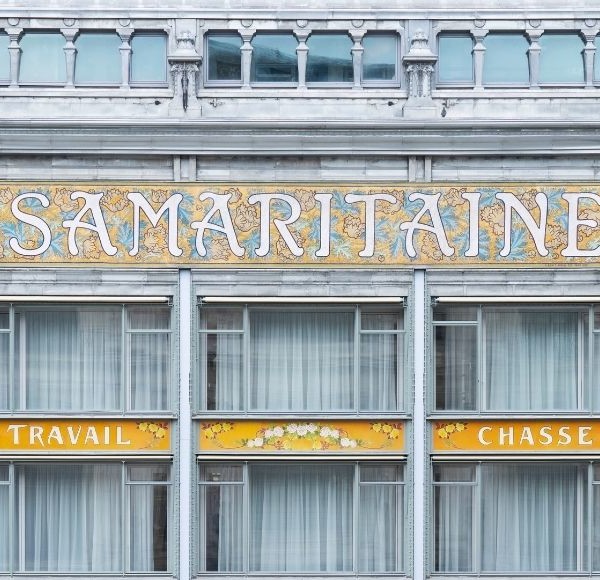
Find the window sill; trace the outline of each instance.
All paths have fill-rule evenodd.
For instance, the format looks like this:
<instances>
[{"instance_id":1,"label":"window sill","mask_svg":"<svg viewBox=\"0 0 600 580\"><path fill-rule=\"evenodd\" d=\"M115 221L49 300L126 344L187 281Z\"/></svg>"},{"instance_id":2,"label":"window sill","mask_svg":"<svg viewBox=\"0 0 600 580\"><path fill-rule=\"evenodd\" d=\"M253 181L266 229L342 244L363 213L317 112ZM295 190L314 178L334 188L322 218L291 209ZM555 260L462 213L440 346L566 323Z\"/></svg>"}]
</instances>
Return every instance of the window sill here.
<instances>
[{"instance_id":1,"label":"window sill","mask_svg":"<svg viewBox=\"0 0 600 580\"><path fill-rule=\"evenodd\" d=\"M0 97L56 97L63 98L67 97L82 98L173 98L174 95L172 89L160 88L141 87L115 88L95 87L91 86L81 87L62 87L38 85L36 86L20 86L16 87L8 86L4 86L0 87Z\"/></svg>"}]
</instances>

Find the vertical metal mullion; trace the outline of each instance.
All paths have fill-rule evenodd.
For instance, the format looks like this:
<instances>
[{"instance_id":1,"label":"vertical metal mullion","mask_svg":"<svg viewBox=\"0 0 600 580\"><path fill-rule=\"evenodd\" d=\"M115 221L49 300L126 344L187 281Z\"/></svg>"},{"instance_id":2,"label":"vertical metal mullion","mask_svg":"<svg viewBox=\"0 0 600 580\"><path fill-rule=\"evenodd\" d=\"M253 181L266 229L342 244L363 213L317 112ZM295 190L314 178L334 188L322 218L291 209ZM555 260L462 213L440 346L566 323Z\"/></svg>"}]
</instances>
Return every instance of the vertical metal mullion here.
<instances>
[{"instance_id":1,"label":"vertical metal mullion","mask_svg":"<svg viewBox=\"0 0 600 580\"><path fill-rule=\"evenodd\" d=\"M26 410L26 383L27 379L26 374L26 333L27 331L25 322L25 318L21 315L19 322L20 329L19 336L19 410Z\"/></svg>"},{"instance_id":2,"label":"vertical metal mullion","mask_svg":"<svg viewBox=\"0 0 600 580\"><path fill-rule=\"evenodd\" d=\"M16 404L15 397L16 399L15 368L15 321L14 306L12 303L9 307L9 369L9 399L8 404L11 411L15 411Z\"/></svg>"},{"instance_id":3,"label":"vertical metal mullion","mask_svg":"<svg viewBox=\"0 0 600 580\"><path fill-rule=\"evenodd\" d=\"M595 506L594 505L594 475L593 477L594 469L594 462L588 462L587 481L587 497L588 497L586 530L587 538L587 548L588 552L587 554L588 572L590 576L593 571L593 552L592 548L593 528L593 515Z\"/></svg>"},{"instance_id":4,"label":"vertical metal mullion","mask_svg":"<svg viewBox=\"0 0 600 580\"><path fill-rule=\"evenodd\" d=\"M577 410L582 411L584 408L584 363L585 359L584 350L584 343L585 345L584 334L583 313L579 312L577 318L578 323L577 326L578 330L577 335Z\"/></svg>"},{"instance_id":5,"label":"vertical metal mullion","mask_svg":"<svg viewBox=\"0 0 600 580\"><path fill-rule=\"evenodd\" d=\"M248 305L243 305L243 340L242 345L243 367L243 383L242 387L243 391L243 399L242 404L245 416L249 414L250 410L250 341L249 312Z\"/></svg>"},{"instance_id":6,"label":"vertical metal mullion","mask_svg":"<svg viewBox=\"0 0 600 580\"><path fill-rule=\"evenodd\" d=\"M9 465L9 501L8 505L9 513L9 524L8 528L9 532L8 545L9 543L8 570L11 575L15 570L14 554L15 550L15 535L16 537L15 524L15 467L13 461Z\"/></svg>"},{"instance_id":7,"label":"vertical metal mullion","mask_svg":"<svg viewBox=\"0 0 600 580\"><path fill-rule=\"evenodd\" d=\"M242 513L243 519L243 572L246 573L250 572L249 559L250 520L249 479L249 466L247 461L243 463Z\"/></svg>"},{"instance_id":8,"label":"vertical metal mullion","mask_svg":"<svg viewBox=\"0 0 600 580\"><path fill-rule=\"evenodd\" d=\"M481 470L481 461L475 467L475 484L473 492L472 503L473 501L471 526L472 534L472 570L479 575L481 574L481 555L483 551L483 537L481 534L483 527L481 520L482 515L481 502L482 493Z\"/></svg>"},{"instance_id":9,"label":"vertical metal mullion","mask_svg":"<svg viewBox=\"0 0 600 580\"><path fill-rule=\"evenodd\" d=\"M357 532L361 523L359 520L360 498L360 493L361 491L359 478L360 472L360 464L357 462L354 463L354 486L353 501L352 534L352 570L355 575L359 573L358 554L358 534Z\"/></svg>"},{"instance_id":10,"label":"vertical metal mullion","mask_svg":"<svg viewBox=\"0 0 600 580\"><path fill-rule=\"evenodd\" d=\"M485 371L487 363L485 352L485 346L486 330L484 326L482 306L477 306L477 362L477 383L476 394L477 400L476 409L480 414L483 410L487 410L487 396L486 373Z\"/></svg>"},{"instance_id":11,"label":"vertical metal mullion","mask_svg":"<svg viewBox=\"0 0 600 580\"><path fill-rule=\"evenodd\" d=\"M354 355L352 363L353 391L354 400L353 404L354 408L354 412L357 416L360 412L360 397L359 386L360 362L361 322L361 310L359 305L356 305L354 311L354 350L353 348Z\"/></svg>"},{"instance_id":12,"label":"vertical metal mullion","mask_svg":"<svg viewBox=\"0 0 600 580\"><path fill-rule=\"evenodd\" d=\"M596 335L594 331L595 321L595 306L591 305L588 310L589 321L588 322L588 336L587 363L584 368L585 376L584 392L588 400L589 409L588 410L591 415L594 412L596 403L594 394L595 390L592 378L594 375L592 371L592 367L594 358L594 351Z\"/></svg>"},{"instance_id":13,"label":"vertical metal mullion","mask_svg":"<svg viewBox=\"0 0 600 580\"><path fill-rule=\"evenodd\" d=\"M19 522L18 557L19 562L18 565L18 570L22 572L25 571L25 528L24 524L25 520L25 479L22 473L18 480L19 490L18 512L19 510L18 518Z\"/></svg>"},{"instance_id":14,"label":"vertical metal mullion","mask_svg":"<svg viewBox=\"0 0 600 580\"><path fill-rule=\"evenodd\" d=\"M121 563L122 571L126 572L130 571L130 548L131 532L130 528L131 524L130 511L130 499L129 495L131 487L126 485L126 465L124 461L120 464L122 468L121 475L122 527L123 531L122 544L122 558Z\"/></svg>"},{"instance_id":15,"label":"vertical metal mullion","mask_svg":"<svg viewBox=\"0 0 600 580\"><path fill-rule=\"evenodd\" d=\"M122 411L127 411L131 410L131 381L129 365L129 358L128 353L130 349L130 336L127 332L126 315L126 307L123 303L121 306L121 358L122 362L121 379L121 407Z\"/></svg>"}]
</instances>

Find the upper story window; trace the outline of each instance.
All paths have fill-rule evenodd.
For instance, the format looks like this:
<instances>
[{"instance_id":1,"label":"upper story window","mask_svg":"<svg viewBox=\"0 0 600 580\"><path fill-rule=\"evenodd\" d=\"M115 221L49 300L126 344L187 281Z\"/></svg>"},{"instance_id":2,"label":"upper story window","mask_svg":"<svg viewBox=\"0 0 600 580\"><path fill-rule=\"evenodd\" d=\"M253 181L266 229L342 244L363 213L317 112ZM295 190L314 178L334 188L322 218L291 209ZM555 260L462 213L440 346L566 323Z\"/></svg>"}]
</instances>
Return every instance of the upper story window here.
<instances>
[{"instance_id":1,"label":"upper story window","mask_svg":"<svg viewBox=\"0 0 600 580\"><path fill-rule=\"evenodd\" d=\"M497 84L508 85L512 84L527 85L529 81L529 66L528 55L529 43L524 35L508 33L490 33L482 40L485 47L483 74L483 84Z\"/></svg>"},{"instance_id":2,"label":"upper story window","mask_svg":"<svg viewBox=\"0 0 600 580\"><path fill-rule=\"evenodd\" d=\"M86 412L93 411L160 411L169 409L171 350L170 325L170 308L160 306L119 306L105 305L91 306L53 305L18 305L0 307L0 358L3 370L0 376L0 409L22 411Z\"/></svg>"},{"instance_id":3,"label":"upper story window","mask_svg":"<svg viewBox=\"0 0 600 580\"><path fill-rule=\"evenodd\" d=\"M363 37L362 44L364 50L362 58L362 80L367 83L374 82L392 82L398 80L397 74L398 66L398 36L395 34L383 33L368 33Z\"/></svg>"},{"instance_id":4,"label":"upper story window","mask_svg":"<svg viewBox=\"0 0 600 580\"><path fill-rule=\"evenodd\" d=\"M450 33L446 34L440 34L438 38L438 79L440 83L465 84L471 84L474 82L473 59L473 40L470 34L466 33Z\"/></svg>"},{"instance_id":5,"label":"upper story window","mask_svg":"<svg viewBox=\"0 0 600 580\"><path fill-rule=\"evenodd\" d=\"M353 45L351 38L345 33L314 33L307 39L308 55L306 73L306 80L310 83L351 83L353 79L353 62L351 50Z\"/></svg>"},{"instance_id":6,"label":"upper story window","mask_svg":"<svg viewBox=\"0 0 600 580\"><path fill-rule=\"evenodd\" d=\"M53 32L27 32L22 37L19 44L21 51L19 78L21 84L56 84L63 85L66 81L66 65L64 49L66 42L62 34Z\"/></svg>"},{"instance_id":7,"label":"upper story window","mask_svg":"<svg viewBox=\"0 0 600 580\"><path fill-rule=\"evenodd\" d=\"M207 81L213 81L226 82L233 84L240 84L242 75L241 54L242 38L236 33L216 33L207 35L206 45L208 58L207 69Z\"/></svg>"},{"instance_id":8,"label":"upper story window","mask_svg":"<svg viewBox=\"0 0 600 580\"><path fill-rule=\"evenodd\" d=\"M131 40L131 51L130 84L162 84L167 83L167 36L163 33L159 33L141 32L134 35Z\"/></svg>"},{"instance_id":9,"label":"upper story window","mask_svg":"<svg viewBox=\"0 0 600 580\"><path fill-rule=\"evenodd\" d=\"M116 33L106 32L81 32L75 42L76 49L75 84L98 84L113 85L120 84L122 79L121 68L121 58L119 48L122 42Z\"/></svg>"},{"instance_id":10,"label":"upper story window","mask_svg":"<svg viewBox=\"0 0 600 580\"><path fill-rule=\"evenodd\" d=\"M259 83L296 83L298 79L298 70L296 49L298 45L297 40L293 34L267 33L257 33L252 40L252 56L251 81Z\"/></svg>"},{"instance_id":11,"label":"upper story window","mask_svg":"<svg viewBox=\"0 0 600 580\"><path fill-rule=\"evenodd\" d=\"M10 57L8 49L9 45L9 38L7 34L0 34L0 84L4 84L8 83L10 76Z\"/></svg>"},{"instance_id":12,"label":"upper story window","mask_svg":"<svg viewBox=\"0 0 600 580\"><path fill-rule=\"evenodd\" d=\"M578 33L564 33L546 32L538 39L541 48L540 57L539 79L540 83L551 84L582 84L584 80L584 64L583 57L584 41Z\"/></svg>"},{"instance_id":13,"label":"upper story window","mask_svg":"<svg viewBox=\"0 0 600 580\"><path fill-rule=\"evenodd\" d=\"M597 360L600 353L599 317L590 306L491 306L437 305L434 310L435 352L435 410L524 412L531 411L575 411L600 407L600 400L589 402L584 387L588 380L587 367L590 360ZM590 329L590 320L596 321Z\"/></svg>"},{"instance_id":14,"label":"upper story window","mask_svg":"<svg viewBox=\"0 0 600 580\"><path fill-rule=\"evenodd\" d=\"M402 408L404 335L402 311L397 308L371 305L359 307L303 307L291 305L277 307L239 306L224 307L207 305L201 308L200 334L202 405L205 410L262 412L269 411L318 413L325 411L360 412L395 411Z\"/></svg>"}]
</instances>

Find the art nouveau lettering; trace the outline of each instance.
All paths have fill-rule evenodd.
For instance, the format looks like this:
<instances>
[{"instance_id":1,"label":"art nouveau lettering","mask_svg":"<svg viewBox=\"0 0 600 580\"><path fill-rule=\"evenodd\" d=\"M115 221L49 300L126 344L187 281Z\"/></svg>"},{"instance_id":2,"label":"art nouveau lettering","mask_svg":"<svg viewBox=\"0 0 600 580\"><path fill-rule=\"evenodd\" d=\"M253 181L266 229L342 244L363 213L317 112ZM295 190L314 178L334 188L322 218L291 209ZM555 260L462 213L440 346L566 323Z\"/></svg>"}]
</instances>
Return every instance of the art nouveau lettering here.
<instances>
[{"instance_id":1,"label":"art nouveau lettering","mask_svg":"<svg viewBox=\"0 0 600 580\"><path fill-rule=\"evenodd\" d=\"M358 255L362 257L370 257L374 255L375 241L375 214L377 201L385 201L391 204L397 204L396 200L392 195L386 194L370 194L366 195L360 194L347 194L344 200L348 203L352 203L361 202L365 204L365 244L364 249L358 252Z\"/></svg>"},{"instance_id":2,"label":"art nouveau lettering","mask_svg":"<svg viewBox=\"0 0 600 580\"><path fill-rule=\"evenodd\" d=\"M44 220L34 215L23 212L19 208L19 202L29 199L36 199L46 209L50 204L48 198L44 195L32 192L28 192L20 195L15 198L10 206L13 214L17 219L38 229L42 234L42 243L36 248L24 248L15 237L9 238L9 244L12 250L16 253L25 256L35 256L43 254L50 246L52 238L52 234L48 225Z\"/></svg>"},{"instance_id":3,"label":"art nouveau lettering","mask_svg":"<svg viewBox=\"0 0 600 580\"><path fill-rule=\"evenodd\" d=\"M568 257L591 257L600 256L600 245L593 249L589 250L581 250L578 246L578 232L580 226L585 226L589 228L597 228L599 224L596 219L580 219L579 208L580 201L585 199L592 200L598 207L595 212L600 211L600 196L592 193L581 192L583 193L563 193L562 198L566 200L568 205L567 234L567 247L561 251L561 255Z\"/></svg>"}]
</instances>

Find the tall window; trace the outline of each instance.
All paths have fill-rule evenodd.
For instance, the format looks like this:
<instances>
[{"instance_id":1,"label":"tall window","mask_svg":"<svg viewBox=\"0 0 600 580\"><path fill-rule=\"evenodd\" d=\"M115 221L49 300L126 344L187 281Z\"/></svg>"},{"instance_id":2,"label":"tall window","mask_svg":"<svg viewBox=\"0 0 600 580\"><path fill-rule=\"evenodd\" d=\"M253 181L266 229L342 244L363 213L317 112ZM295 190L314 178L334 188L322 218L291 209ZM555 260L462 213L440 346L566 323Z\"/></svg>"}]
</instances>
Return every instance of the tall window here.
<instances>
[{"instance_id":1,"label":"tall window","mask_svg":"<svg viewBox=\"0 0 600 580\"><path fill-rule=\"evenodd\" d=\"M0 528L2 535L0 546L0 571L38 573L109 573L166 571L169 567L169 556L170 470L168 465L146 464L88 463L50 464L46 463L0 464ZM15 499L9 504L8 498L11 491ZM15 548L11 555L9 548L12 544Z\"/></svg>"},{"instance_id":2,"label":"tall window","mask_svg":"<svg viewBox=\"0 0 600 580\"><path fill-rule=\"evenodd\" d=\"M550 306L441 306L434 307L436 402L436 410L507 411L577 411L589 405L582 393L586 378L585 361L590 359L590 343L587 339L591 313L590 307L580 306L561 308ZM598 342L594 331L594 345Z\"/></svg>"},{"instance_id":3,"label":"tall window","mask_svg":"<svg viewBox=\"0 0 600 580\"><path fill-rule=\"evenodd\" d=\"M584 40L576 33L562 33L546 32L540 38L539 43L541 48L539 77L540 83L557 84L569 83L582 84L584 80L584 62L583 58Z\"/></svg>"},{"instance_id":4,"label":"tall window","mask_svg":"<svg viewBox=\"0 0 600 580\"><path fill-rule=\"evenodd\" d=\"M116 33L104 32L82 32L74 42L77 49L75 71L75 84L102 84L111 85L120 84L122 79L121 66L121 58L119 48L122 42Z\"/></svg>"},{"instance_id":5,"label":"tall window","mask_svg":"<svg viewBox=\"0 0 600 580\"><path fill-rule=\"evenodd\" d=\"M3 366L0 381L0 409L74 412L81 411L166 410L170 408L170 308L157 306L119 306L16 305L0 307L0 356Z\"/></svg>"},{"instance_id":6,"label":"tall window","mask_svg":"<svg viewBox=\"0 0 600 580\"><path fill-rule=\"evenodd\" d=\"M369 33L363 38L362 43L364 51L362 61L363 70L362 73L362 80L366 82L389 81L393 81L397 80L398 47L398 38L396 34L382 33Z\"/></svg>"},{"instance_id":7,"label":"tall window","mask_svg":"<svg viewBox=\"0 0 600 580\"><path fill-rule=\"evenodd\" d=\"M39 83L62 84L66 83L66 63L64 49L66 42L62 34L53 32L27 32L22 37L19 44L22 52L20 61L19 80L20 84L35 84Z\"/></svg>"},{"instance_id":8,"label":"tall window","mask_svg":"<svg viewBox=\"0 0 600 580\"><path fill-rule=\"evenodd\" d=\"M308 53L306 76L307 82L348 83L353 82L353 63L351 50L354 43L347 34L339 33L314 33L307 39Z\"/></svg>"},{"instance_id":9,"label":"tall window","mask_svg":"<svg viewBox=\"0 0 600 580\"><path fill-rule=\"evenodd\" d=\"M9 82L10 76L10 57L8 49L9 45L9 38L7 34L0 34L0 84L4 84Z\"/></svg>"},{"instance_id":10,"label":"tall window","mask_svg":"<svg viewBox=\"0 0 600 580\"><path fill-rule=\"evenodd\" d=\"M201 518L201 541L200 570L213 572L314 573L382 573L403 570L403 467L396 464L359 464L343 462L339 463L235 464L205 463L200 470ZM247 542L249 546L247 556L242 548ZM248 514L245 524L244 513Z\"/></svg>"},{"instance_id":11,"label":"tall window","mask_svg":"<svg viewBox=\"0 0 600 580\"><path fill-rule=\"evenodd\" d=\"M167 36L162 33L136 33L131 40L131 59L130 82L133 84L158 84L167 82Z\"/></svg>"},{"instance_id":12,"label":"tall window","mask_svg":"<svg viewBox=\"0 0 600 580\"><path fill-rule=\"evenodd\" d=\"M440 83L465 84L471 84L474 82L473 59L473 40L470 34L464 33L447 33L438 35L438 79Z\"/></svg>"},{"instance_id":13,"label":"tall window","mask_svg":"<svg viewBox=\"0 0 600 580\"><path fill-rule=\"evenodd\" d=\"M488 84L529 84L529 68L528 55L529 43L523 34L497 33L489 33L483 40L485 48L483 74L483 83Z\"/></svg>"},{"instance_id":14,"label":"tall window","mask_svg":"<svg viewBox=\"0 0 600 580\"><path fill-rule=\"evenodd\" d=\"M202 307L200 334L202 405L207 410L230 411L278 411L301 412L338 411L394 411L402 408L404 334L402 312L392 307L374 305L348 308L304 307L290 305L283 307L237 306L226 307L208 306Z\"/></svg>"},{"instance_id":15,"label":"tall window","mask_svg":"<svg viewBox=\"0 0 600 580\"><path fill-rule=\"evenodd\" d=\"M241 53L242 39L237 33L215 33L207 36L206 45L208 58L207 69L207 80L225 82L237 84L241 83Z\"/></svg>"},{"instance_id":16,"label":"tall window","mask_svg":"<svg viewBox=\"0 0 600 580\"><path fill-rule=\"evenodd\" d=\"M257 33L252 40L252 56L251 81L263 83L296 83L298 79L298 71L296 49L299 43L293 34Z\"/></svg>"}]
</instances>

